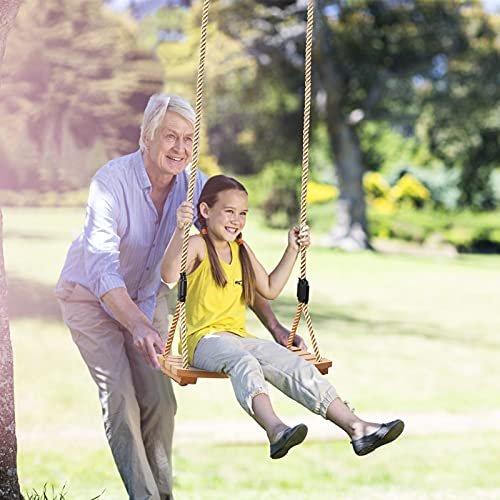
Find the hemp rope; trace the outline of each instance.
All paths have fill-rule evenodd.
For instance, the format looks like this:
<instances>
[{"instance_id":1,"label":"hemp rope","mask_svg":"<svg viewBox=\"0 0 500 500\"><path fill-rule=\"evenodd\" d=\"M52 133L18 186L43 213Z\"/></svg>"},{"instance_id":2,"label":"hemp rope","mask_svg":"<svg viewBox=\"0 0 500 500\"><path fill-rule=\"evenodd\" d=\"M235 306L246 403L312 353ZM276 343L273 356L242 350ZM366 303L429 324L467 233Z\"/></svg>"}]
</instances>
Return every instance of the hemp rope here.
<instances>
[{"instance_id":1,"label":"hemp rope","mask_svg":"<svg viewBox=\"0 0 500 500\"><path fill-rule=\"evenodd\" d=\"M312 49L314 7L313 0L308 0L305 59L305 96L304 107L303 140L302 175L301 194L300 227L304 227L307 222L307 189L308 183L309 149L310 111L311 99L311 91ZM299 302L297 312L293 322L287 345L288 350L292 348L294 339L301 316L303 311L314 352L317 361L319 362L321 358L318 345L312 325L307 303ZM300 279L306 279L306 248L301 246L300 253Z\"/></svg>"},{"instance_id":2,"label":"hemp rope","mask_svg":"<svg viewBox=\"0 0 500 500\"><path fill-rule=\"evenodd\" d=\"M195 110L196 114L193 144L193 151L187 197L187 201L192 204L194 196L194 188L198 164L200 131L201 125L201 118L203 110L203 88L205 68L208 18L210 0L204 0L203 5L201 28L201 34L198 71L197 79L196 102ZM164 359L170 354L174 336L178 320L180 320L180 332L182 352L183 369L188 368L188 354L186 328L186 310L184 301L178 301L176 307L164 352ZM180 270L181 274L186 271L187 263L188 239L189 240L190 227L189 225L184 228Z\"/></svg>"}]
</instances>

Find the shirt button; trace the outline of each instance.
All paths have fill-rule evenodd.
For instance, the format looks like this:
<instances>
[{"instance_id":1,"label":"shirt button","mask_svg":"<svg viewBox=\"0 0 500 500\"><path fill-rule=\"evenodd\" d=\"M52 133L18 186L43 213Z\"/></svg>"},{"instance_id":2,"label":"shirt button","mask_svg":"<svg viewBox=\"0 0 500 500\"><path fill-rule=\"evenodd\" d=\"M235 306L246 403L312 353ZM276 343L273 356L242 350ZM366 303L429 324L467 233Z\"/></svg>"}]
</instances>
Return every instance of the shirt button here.
<instances>
[{"instance_id":1,"label":"shirt button","mask_svg":"<svg viewBox=\"0 0 500 500\"><path fill-rule=\"evenodd\" d=\"M147 268L146 266L146 271L149 271L150 269L149 265Z\"/></svg>"},{"instance_id":2,"label":"shirt button","mask_svg":"<svg viewBox=\"0 0 500 500\"><path fill-rule=\"evenodd\" d=\"M153 243L152 246L153 249L156 245L156 243Z\"/></svg>"}]
</instances>

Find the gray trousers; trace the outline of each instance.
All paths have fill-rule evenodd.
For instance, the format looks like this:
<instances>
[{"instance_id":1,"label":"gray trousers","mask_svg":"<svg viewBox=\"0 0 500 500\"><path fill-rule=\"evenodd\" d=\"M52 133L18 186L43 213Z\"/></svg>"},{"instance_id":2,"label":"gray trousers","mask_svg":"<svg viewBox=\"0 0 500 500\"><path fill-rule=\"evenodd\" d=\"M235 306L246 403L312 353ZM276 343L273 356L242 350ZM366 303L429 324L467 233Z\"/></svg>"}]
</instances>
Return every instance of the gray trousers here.
<instances>
[{"instance_id":1,"label":"gray trousers","mask_svg":"<svg viewBox=\"0 0 500 500\"><path fill-rule=\"evenodd\" d=\"M268 394L266 380L289 397L307 408L311 411L326 418L327 410L332 401L338 397L336 390L311 362L306 361L286 348L272 341L256 338L245 338L226 332L204 336L197 345L194 354L194 366L206 370L221 373L229 376L238 402L247 413L253 416L252 399L259 394Z\"/></svg>"},{"instance_id":2,"label":"gray trousers","mask_svg":"<svg viewBox=\"0 0 500 500\"><path fill-rule=\"evenodd\" d=\"M61 281L56 290L64 321L69 328L94 381L97 385L103 413L105 431L116 464L131 500L163 499L172 498L172 465L171 458L176 402L170 379L147 365L142 356L132 345L130 334L104 311L95 296L84 287ZM168 307L165 288L160 288L155 312L154 325L165 340L168 331Z\"/></svg>"}]
</instances>

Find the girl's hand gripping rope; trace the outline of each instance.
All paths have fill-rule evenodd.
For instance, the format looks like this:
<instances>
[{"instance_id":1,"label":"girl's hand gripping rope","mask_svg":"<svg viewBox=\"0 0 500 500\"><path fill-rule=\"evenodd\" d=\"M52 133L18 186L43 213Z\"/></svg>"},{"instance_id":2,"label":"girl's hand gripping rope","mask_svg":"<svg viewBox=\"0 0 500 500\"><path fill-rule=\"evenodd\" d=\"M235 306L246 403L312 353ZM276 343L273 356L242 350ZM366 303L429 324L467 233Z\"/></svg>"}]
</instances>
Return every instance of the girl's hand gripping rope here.
<instances>
[{"instance_id":1,"label":"girl's hand gripping rope","mask_svg":"<svg viewBox=\"0 0 500 500\"><path fill-rule=\"evenodd\" d=\"M176 218L177 228L180 230L184 229L186 226L190 226L193 222L194 213L193 204L185 201L178 207L176 214Z\"/></svg>"},{"instance_id":2,"label":"girl's hand gripping rope","mask_svg":"<svg viewBox=\"0 0 500 500\"><path fill-rule=\"evenodd\" d=\"M305 225L300 230L296 226L291 229L288 234L288 246L298 252L302 246L306 248L310 247L310 233L309 226Z\"/></svg>"}]
</instances>

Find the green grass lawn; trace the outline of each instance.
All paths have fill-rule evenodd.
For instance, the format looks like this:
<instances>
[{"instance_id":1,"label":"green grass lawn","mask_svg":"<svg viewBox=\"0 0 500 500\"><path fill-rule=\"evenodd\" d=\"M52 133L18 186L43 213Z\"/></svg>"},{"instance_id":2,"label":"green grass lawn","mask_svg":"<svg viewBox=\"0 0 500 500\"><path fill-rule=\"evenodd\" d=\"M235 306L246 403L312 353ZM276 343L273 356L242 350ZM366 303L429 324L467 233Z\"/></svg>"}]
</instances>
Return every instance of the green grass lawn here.
<instances>
[{"instance_id":1,"label":"green grass lawn","mask_svg":"<svg viewBox=\"0 0 500 500\"><path fill-rule=\"evenodd\" d=\"M497 384L500 379L500 319L499 312L500 256L415 257L367 253L345 254L315 245L308 253L308 277L312 287L310 308L321 352L335 362L329 377L344 398L351 400L360 415L436 412L466 413L500 409ZM9 281L11 328L15 359L15 375L20 477L24 491L34 488L40 491L45 482L59 488L66 483L67 499L90 499L105 490L101 498L118 499L126 497L105 441L95 387L60 317L52 291L71 239L78 234L84 217L83 209L4 209L6 267ZM500 432L482 433L478 422L478 432L469 434L443 433L425 436L409 434L389 448L362 459L353 454L347 441L307 442L278 463L267 458L267 447L197 443L175 446L176 498L319 498L488 498L500 498L497 450L500 443ZM235 401L229 383L222 381L201 381L195 386L177 389L179 420L196 422L201 419L247 419ZM244 234L268 269L275 264L286 241L286 231L269 231L255 217ZM294 276L274 307L282 320L290 325L296 308ZM283 416L298 417L307 411L276 392L271 393L277 410ZM258 335L268 335L258 322L250 317L248 327ZM313 233L313 246L323 235Z\"/></svg>"}]
</instances>

